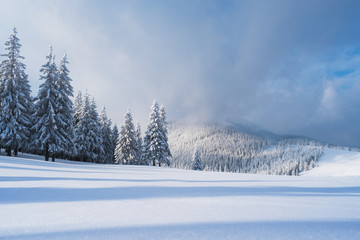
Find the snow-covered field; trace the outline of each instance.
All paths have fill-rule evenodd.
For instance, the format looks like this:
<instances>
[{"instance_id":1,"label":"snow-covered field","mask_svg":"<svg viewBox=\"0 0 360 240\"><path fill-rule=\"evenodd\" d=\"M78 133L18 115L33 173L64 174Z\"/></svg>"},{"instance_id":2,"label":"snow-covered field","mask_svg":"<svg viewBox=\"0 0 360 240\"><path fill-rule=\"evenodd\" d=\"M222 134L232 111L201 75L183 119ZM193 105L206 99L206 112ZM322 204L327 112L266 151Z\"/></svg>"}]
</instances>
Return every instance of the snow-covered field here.
<instances>
[{"instance_id":1,"label":"snow-covered field","mask_svg":"<svg viewBox=\"0 0 360 240\"><path fill-rule=\"evenodd\" d=\"M326 148L328 149L324 149L324 156L320 159L318 168L315 168L310 171L304 172L304 176L360 176L360 152L354 152L342 150L332 149Z\"/></svg>"},{"instance_id":2,"label":"snow-covered field","mask_svg":"<svg viewBox=\"0 0 360 240\"><path fill-rule=\"evenodd\" d=\"M337 150L325 150L325 156L320 160L319 167L297 177L186 171L177 169L137 166L99 165L64 161L60 160L54 163L33 159L28 155L21 157L10 157L0 156L0 239L234 239L333 239L360 240L360 153L344 152Z\"/></svg>"}]
</instances>

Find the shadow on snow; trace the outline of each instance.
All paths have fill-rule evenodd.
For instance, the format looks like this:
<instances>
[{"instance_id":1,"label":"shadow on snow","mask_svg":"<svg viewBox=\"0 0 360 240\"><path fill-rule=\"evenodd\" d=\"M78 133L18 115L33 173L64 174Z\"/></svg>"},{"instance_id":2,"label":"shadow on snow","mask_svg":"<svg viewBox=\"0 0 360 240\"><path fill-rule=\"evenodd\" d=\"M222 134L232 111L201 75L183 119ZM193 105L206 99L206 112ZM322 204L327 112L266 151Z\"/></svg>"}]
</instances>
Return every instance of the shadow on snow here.
<instances>
[{"instance_id":1,"label":"shadow on snow","mask_svg":"<svg viewBox=\"0 0 360 240\"><path fill-rule=\"evenodd\" d=\"M43 233L22 234L9 236L2 236L6 239L12 240L31 239L104 239L149 239L240 239L244 240L251 239L267 239L286 240L291 239L295 240L310 239L324 239L331 240L336 239L359 240L359 234L360 220L352 221L282 221L260 222L230 222L226 223L222 222L208 223L178 224L174 224L147 226L101 228L66 231L58 231Z\"/></svg>"},{"instance_id":2,"label":"shadow on snow","mask_svg":"<svg viewBox=\"0 0 360 240\"><path fill-rule=\"evenodd\" d=\"M216 186L202 187L176 187L136 186L134 187L91 188L45 188L41 187L23 188L0 188L0 204L17 203L57 202L80 201L120 200L152 198L175 198L200 197L255 196L276 196L299 197L337 197L341 196L352 197L360 197L360 187L328 187L324 188L306 187L220 187Z\"/></svg>"}]
</instances>

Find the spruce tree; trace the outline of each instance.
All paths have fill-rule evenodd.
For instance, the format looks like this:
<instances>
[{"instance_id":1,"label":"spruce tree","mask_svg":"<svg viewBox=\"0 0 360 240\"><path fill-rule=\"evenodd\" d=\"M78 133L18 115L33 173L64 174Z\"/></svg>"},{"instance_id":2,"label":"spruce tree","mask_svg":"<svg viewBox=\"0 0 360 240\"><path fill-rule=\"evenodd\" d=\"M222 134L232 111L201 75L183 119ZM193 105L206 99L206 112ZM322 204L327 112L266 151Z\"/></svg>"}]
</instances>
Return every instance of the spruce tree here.
<instances>
[{"instance_id":1,"label":"spruce tree","mask_svg":"<svg viewBox=\"0 0 360 240\"><path fill-rule=\"evenodd\" d=\"M192 162L192 170L197 170L202 171L203 169L200 156L200 151L198 147L198 145L196 145L194 149L193 157Z\"/></svg>"},{"instance_id":2,"label":"spruce tree","mask_svg":"<svg viewBox=\"0 0 360 240\"><path fill-rule=\"evenodd\" d=\"M129 164L133 165L138 163L137 153L138 151L138 145L136 137L136 135L134 127L130 110L128 109L126 114L125 117L125 122L120 131L119 138L115 151L115 157L116 163L121 164Z\"/></svg>"},{"instance_id":3,"label":"spruce tree","mask_svg":"<svg viewBox=\"0 0 360 240\"><path fill-rule=\"evenodd\" d=\"M73 118L74 122L73 125L76 126L80 120L81 116L83 100L83 97L81 91L79 91L75 99L74 106L74 113Z\"/></svg>"},{"instance_id":4,"label":"spruce tree","mask_svg":"<svg viewBox=\"0 0 360 240\"><path fill-rule=\"evenodd\" d=\"M100 124L98 114L96 110L96 105L94 100L90 100L90 95L86 92L83 97L82 104L79 121L75 127L75 145L77 154L77 158L81 161L88 162L102 162L101 157L104 153L103 144L101 134Z\"/></svg>"},{"instance_id":5,"label":"spruce tree","mask_svg":"<svg viewBox=\"0 0 360 240\"><path fill-rule=\"evenodd\" d=\"M112 151L112 163L115 163L115 150L119 137L119 133L117 125L115 124L112 130L112 148L113 146Z\"/></svg>"},{"instance_id":6,"label":"spruce tree","mask_svg":"<svg viewBox=\"0 0 360 240\"><path fill-rule=\"evenodd\" d=\"M148 164L153 163L153 166L155 166L155 163L153 162L151 162L151 158L150 153L151 155L150 148L150 135L148 129L145 133L143 140L143 143L141 161L142 165L150 165Z\"/></svg>"},{"instance_id":7,"label":"spruce tree","mask_svg":"<svg viewBox=\"0 0 360 240\"><path fill-rule=\"evenodd\" d=\"M12 148L14 151L14 155L16 156L19 148L25 147L29 139L31 122L31 113L33 106L31 95L31 91L27 75L25 73L26 65L20 61L25 58L19 54L21 45L17 36L16 27L5 44L5 49L8 53L0 55L6 58L0 65L0 117L1 145L6 148L8 156L10 156Z\"/></svg>"},{"instance_id":8,"label":"spruce tree","mask_svg":"<svg viewBox=\"0 0 360 240\"><path fill-rule=\"evenodd\" d=\"M137 161L139 165L146 165L146 160L144 163L143 158L143 141L141 135L141 127L139 123L137 123L136 133L137 149L138 149L137 154Z\"/></svg>"},{"instance_id":9,"label":"spruce tree","mask_svg":"<svg viewBox=\"0 0 360 240\"><path fill-rule=\"evenodd\" d=\"M166 120L166 114L164 105L161 105L160 110L161 129L163 141L162 140L163 144L164 151L160 159L161 163L167 164L168 166L170 165L170 161L169 158L171 158L172 154L171 156L170 148L168 142L168 133L167 126L168 124Z\"/></svg>"},{"instance_id":10,"label":"spruce tree","mask_svg":"<svg viewBox=\"0 0 360 240\"><path fill-rule=\"evenodd\" d=\"M94 123L94 127L92 131L93 131L98 138L93 142L97 144L95 144L93 145L94 149L94 153L97 155L96 162L100 163L101 162L103 161L101 157L104 156L104 149L102 137L101 132L101 128L99 115L97 111L97 106L94 97L93 97L91 101L90 108L90 114Z\"/></svg>"},{"instance_id":11,"label":"spruce tree","mask_svg":"<svg viewBox=\"0 0 360 240\"><path fill-rule=\"evenodd\" d=\"M58 92L56 114L58 115L59 121L59 128L58 130L63 137L61 142L59 142L59 146L65 156L70 157L74 154L74 145L73 141L74 137L74 123L73 114L74 112L73 107L73 103L70 97L73 97L73 89L71 85L72 80L69 76L69 71L66 65L69 63L65 54L62 60L61 59L60 65L58 71L58 77L56 83L56 87L58 88Z\"/></svg>"},{"instance_id":12,"label":"spruce tree","mask_svg":"<svg viewBox=\"0 0 360 240\"><path fill-rule=\"evenodd\" d=\"M112 163L113 161L113 143L111 125L111 120L107 118L105 107L103 107L103 108L100 115L100 124L102 137L104 150L104 154L102 158L102 162L105 163Z\"/></svg>"},{"instance_id":13,"label":"spruce tree","mask_svg":"<svg viewBox=\"0 0 360 240\"><path fill-rule=\"evenodd\" d=\"M60 95L57 85L58 79L58 70L53 58L52 47L50 47L50 54L46 57L47 61L40 70L41 74L40 79L44 81L40 86L37 101L35 105L35 110L36 124L34 127L36 130L36 137L35 142L38 147L45 152L45 160L48 161L50 154L52 157L52 161L55 161L55 154L63 151L62 147L62 143L67 141L66 140L60 130L63 126L61 119L57 113L58 109L58 98Z\"/></svg>"},{"instance_id":14,"label":"spruce tree","mask_svg":"<svg viewBox=\"0 0 360 240\"><path fill-rule=\"evenodd\" d=\"M146 153L145 154L148 159L155 167L157 162L160 168L162 162L163 163L167 154L166 151L166 145L164 142L164 138L163 133L164 129L162 125L163 125L163 121L160 115L158 103L155 99L152 105L149 119L149 123L145 139L144 137L145 149Z\"/></svg>"}]
</instances>

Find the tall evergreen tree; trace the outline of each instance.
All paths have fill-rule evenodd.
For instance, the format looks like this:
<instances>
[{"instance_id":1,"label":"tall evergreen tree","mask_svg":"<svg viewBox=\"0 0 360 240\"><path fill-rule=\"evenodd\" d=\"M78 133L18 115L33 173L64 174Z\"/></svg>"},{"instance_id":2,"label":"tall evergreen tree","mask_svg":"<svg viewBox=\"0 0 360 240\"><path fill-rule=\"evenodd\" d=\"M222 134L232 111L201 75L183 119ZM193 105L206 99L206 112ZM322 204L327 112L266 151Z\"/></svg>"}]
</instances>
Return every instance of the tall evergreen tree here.
<instances>
[{"instance_id":1,"label":"tall evergreen tree","mask_svg":"<svg viewBox=\"0 0 360 240\"><path fill-rule=\"evenodd\" d=\"M1 62L0 69L0 108L1 112L0 117L1 145L6 148L9 157L11 154L11 149L14 149L14 155L16 156L18 152L18 149L25 146L29 138L30 132L32 103L31 92L28 77L25 73L26 65L20 61L25 58L19 54L21 45L17 36L16 27L13 31L5 45L5 49L8 53L0 55L6 58L5 60Z\"/></svg>"},{"instance_id":2,"label":"tall evergreen tree","mask_svg":"<svg viewBox=\"0 0 360 240\"><path fill-rule=\"evenodd\" d=\"M104 154L104 147L101 132L101 128L99 115L97 111L97 106L94 98L93 96L91 100L90 109L91 109L90 114L94 122L95 123L94 128L92 131L94 132L97 137L98 135L99 140L96 145L95 143L93 146L94 146L94 153L98 154L97 155L96 163L97 161L98 163L102 162L102 159L101 158Z\"/></svg>"},{"instance_id":3,"label":"tall evergreen tree","mask_svg":"<svg viewBox=\"0 0 360 240\"><path fill-rule=\"evenodd\" d=\"M117 126L116 123L113 127L112 132L112 148L113 146L112 151L112 163L115 163L115 151L116 147L119 137L119 131Z\"/></svg>"},{"instance_id":4,"label":"tall evergreen tree","mask_svg":"<svg viewBox=\"0 0 360 240\"><path fill-rule=\"evenodd\" d=\"M59 120L59 128L58 130L62 136L61 140L64 140L59 143L60 148L65 156L70 157L74 154L74 145L73 141L74 137L74 120L73 115L74 111L73 107L73 103L70 97L73 97L73 89L71 85L72 80L69 76L69 71L66 65L69 63L65 54L62 60L61 59L60 65L58 71L58 77L56 80L56 87L58 88L57 107L55 112L58 116Z\"/></svg>"},{"instance_id":5,"label":"tall evergreen tree","mask_svg":"<svg viewBox=\"0 0 360 240\"><path fill-rule=\"evenodd\" d=\"M83 97L81 91L79 91L75 99L74 106L74 113L73 117L74 121L73 125L76 126L80 120L81 116L83 100Z\"/></svg>"},{"instance_id":6,"label":"tall evergreen tree","mask_svg":"<svg viewBox=\"0 0 360 240\"><path fill-rule=\"evenodd\" d=\"M137 149L138 149L137 154L137 161L139 165L145 165L147 164L146 161L143 161L143 141L141 135L141 127L139 123L137 123L136 133Z\"/></svg>"},{"instance_id":7,"label":"tall evergreen tree","mask_svg":"<svg viewBox=\"0 0 360 240\"><path fill-rule=\"evenodd\" d=\"M115 151L115 157L116 163L121 164L137 164L138 158L137 159L138 145L135 130L130 110L128 109L126 114L125 117L125 122L123 126L121 128L118 142Z\"/></svg>"},{"instance_id":8,"label":"tall evergreen tree","mask_svg":"<svg viewBox=\"0 0 360 240\"><path fill-rule=\"evenodd\" d=\"M170 164L167 160L167 152L164 134L164 128L163 123L164 119L161 117L158 104L155 99L152 105L149 119L149 123L145 139L144 137L145 149L146 153L145 154L149 161L151 161L154 167L157 162L160 167L162 163Z\"/></svg>"},{"instance_id":9,"label":"tall evergreen tree","mask_svg":"<svg viewBox=\"0 0 360 240\"><path fill-rule=\"evenodd\" d=\"M170 160L168 159L172 157L170 150L170 148L168 142L168 133L167 126L168 124L166 120L166 114L164 105L161 105L160 110L161 129L162 132L163 144L164 151L162 156L160 160L162 164L163 163L168 165L169 166L170 164Z\"/></svg>"},{"instance_id":10,"label":"tall evergreen tree","mask_svg":"<svg viewBox=\"0 0 360 240\"><path fill-rule=\"evenodd\" d=\"M143 143L141 161L142 165L148 165L152 163L153 165L154 166L155 166L155 162L151 160L152 158L151 159L150 142L150 135L148 129L145 133L143 140Z\"/></svg>"},{"instance_id":11,"label":"tall evergreen tree","mask_svg":"<svg viewBox=\"0 0 360 240\"><path fill-rule=\"evenodd\" d=\"M202 171L203 169L203 167L201 161L200 155L200 151L197 144L196 145L194 149L193 157L192 162L193 162L192 165L192 170L197 170Z\"/></svg>"},{"instance_id":12,"label":"tall evergreen tree","mask_svg":"<svg viewBox=\"0 0 360 240\"><path fill-rule=\"evenodd\" d=\"M105 163L112 163L113 161L113 143L111 125L111 120L107 118L105 107L103 107L103 108L100 115L100 124L102 137L104 150L104 154L102 158L102 162Z\"/></svg>"},{"instance_id":13,"label":"tall evergreen tree","mask_svg":"<svg viewBox=\"0 0 360 240\"><path fill-rule=\"evenodd\" d=\"M77 154L77 158L81 161L88 162L101 162L100 158L104 153L103 145L99 120L97 111L96 110L96 105L94 100L90 100L90 95L86 92L83 97L81 111L79 121L75 127L75 145Z\"/></svg>"},{"instance_id":14,"label":"tall evergreen tree","mask_svg":"<svg viewBox=\"0 0 360 240\"><path fill-rule=\"evenodd\" d=\"M37 123L34 127L36 130L36 143L45 153L45 160L48 161L50 154L52 157L52 161L55 161L55 154L63 151L61 143L66 142L66 140L60 130L62 128L63 124L61 119L57 113L58 105L58 97L61 95L57 86L58 78L58 70L53 58L52 47L50 47L50 54L46 57L47 61L40 70L41 74L40 79L44 81L40 86L38 96L38 100L35 105L35 115Z\"/></svg>"}]
</instances>

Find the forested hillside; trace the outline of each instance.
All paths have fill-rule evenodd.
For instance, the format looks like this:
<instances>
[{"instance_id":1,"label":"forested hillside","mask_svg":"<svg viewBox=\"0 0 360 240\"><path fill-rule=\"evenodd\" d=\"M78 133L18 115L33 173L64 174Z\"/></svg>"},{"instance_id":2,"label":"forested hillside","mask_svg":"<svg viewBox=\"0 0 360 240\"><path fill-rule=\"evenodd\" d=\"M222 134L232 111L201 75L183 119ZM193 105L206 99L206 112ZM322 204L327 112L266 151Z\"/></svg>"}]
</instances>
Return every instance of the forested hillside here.
<instances>
[{"instance_id":1,"label":"forested hillside","mask_svg":"<svg viewBox=\"0 0 360 240\"><path fill-rule=\"evenodd\" d=\"M316 166L317 162L323 151L323 145L310 139L297 137L283 137L263 131L253 131L239 125L218 125L214 124L192 125L191 126L179 123L172 123L169 127L169 142L173 158L171 162L172 167L187 169L192 169L192 162L193 149L197 144L200 153L204 170L211 171L237 172L244 173L278 174L285 175L298 175L300 171L308 170Z\"/></svg>"}]
</instances>

